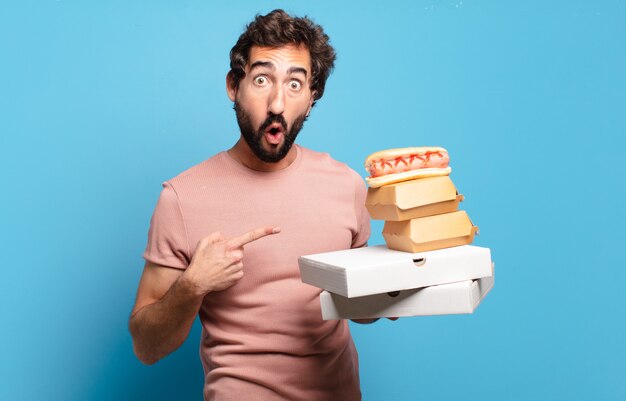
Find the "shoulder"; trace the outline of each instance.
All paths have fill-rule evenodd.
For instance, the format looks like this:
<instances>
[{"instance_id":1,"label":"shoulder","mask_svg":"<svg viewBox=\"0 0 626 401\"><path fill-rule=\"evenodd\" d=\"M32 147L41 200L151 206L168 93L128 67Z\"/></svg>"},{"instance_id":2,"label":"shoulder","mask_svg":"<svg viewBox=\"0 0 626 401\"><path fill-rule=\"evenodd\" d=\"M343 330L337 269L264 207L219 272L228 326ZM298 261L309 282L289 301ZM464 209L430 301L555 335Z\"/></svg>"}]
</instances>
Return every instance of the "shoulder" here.
<instances>
[{"instance_id":1,"label":"shoulder","mask_svg":"<svg viewBox=\"0 0 626 401\"><path fill-rule=\"evenodd\" d=\"M316 151L299 146L303 154L303 162L307 168L318 170L321 172L331 172L348 180L362 182L363 180L358 173L346 164L331 157L329 153Z\"/></svg>"},{"instance_id":2,"label":"shoulder","mask_svg":"<svg viewBox=\"0 0 626 401\"><path fill-rule=\"evenodd\" d=\"M221 152L185 170L174 177L167 180L163 185L165 187L169 186L176 191L179 189L187 189L201 184L209 179L210 179L223 170L224 158L224 152Z\"/></svg>"},{"instance_id":3,"label":"shoulder","mask_svg":"<svg viewBox=\"0 0 626 401\"><path fill-rule=\"evenodd\" d=\"M345 163L336 160L327 153L318 152L308 149L303 148L302 177L307 184L317 189L318 192L332 193L334 196L345 197L345 199L354 199L357 203L364 199L367 191L365 181L358 173Z\"/></svg>"}]
</instances>

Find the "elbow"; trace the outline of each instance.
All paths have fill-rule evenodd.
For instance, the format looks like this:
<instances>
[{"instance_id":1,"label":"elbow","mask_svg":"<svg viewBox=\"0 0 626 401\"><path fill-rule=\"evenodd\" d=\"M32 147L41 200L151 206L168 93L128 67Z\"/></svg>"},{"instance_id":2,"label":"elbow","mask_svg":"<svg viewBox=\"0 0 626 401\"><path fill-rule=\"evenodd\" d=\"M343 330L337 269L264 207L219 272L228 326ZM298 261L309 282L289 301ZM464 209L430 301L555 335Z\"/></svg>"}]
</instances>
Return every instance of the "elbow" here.
<instances>
[{"instance_id":1,"label":"elbow","mask_svg":"<svg viewBox=\"0 0 626 401\"><path fill-rule=\"evenodd\" d=\"M141 348L134 340L133 343L133 351L138 360L145 365L152 365L159 361L161 358L154 354L146 350Z\"/></svg>"},{"instance_id":2,"label":"elbow","mask_svg":"<svg viewBox=\"0 0 626 401\"><path fill-rule=\"evenodd\" d=\"M137 328L134 324L132 317L129 323L129 329L132 339L133 351L135 355L139 361L146 365L152 365L156 363L160 358L158 357L146 347L141 345L141 341Z\"/></svg>"},{"instance_id":3,"label":"elbow","mask_svg":"<svg viewBox=\"0 0 626 401\"><path fill-rule=\"evenodd\" d=\"M149 366L154 364L160 360L160 358L152 353L148 352L140 347L134 339L133 341L133 351L138 360L144 364Z\"/></svg>"}]
</instances>

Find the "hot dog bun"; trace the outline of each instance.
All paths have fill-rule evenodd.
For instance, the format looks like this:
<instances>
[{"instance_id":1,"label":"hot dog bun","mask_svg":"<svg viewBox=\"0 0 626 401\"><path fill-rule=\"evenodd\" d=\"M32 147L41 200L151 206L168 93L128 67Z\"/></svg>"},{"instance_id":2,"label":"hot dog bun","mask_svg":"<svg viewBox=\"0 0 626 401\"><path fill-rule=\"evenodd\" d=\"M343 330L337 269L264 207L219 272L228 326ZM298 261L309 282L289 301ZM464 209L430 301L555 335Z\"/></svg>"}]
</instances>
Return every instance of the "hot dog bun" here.
<instances>
[{"instance_id":1,"label":"hot dog bun","mask_svg":"<svg viewBox=\"0 0 626 401\"><path fill-rule=\"evenodd\" d=\"M366 178L370 187L375 188L385 185L421 178L450 175L451 169L448 165L449 161L449 157L446 149L439 147L410 147L408 148L398 148L380 151L374 153L367 157L365 164L366 169L371 176Z\"/></svg>"}]
</instances>

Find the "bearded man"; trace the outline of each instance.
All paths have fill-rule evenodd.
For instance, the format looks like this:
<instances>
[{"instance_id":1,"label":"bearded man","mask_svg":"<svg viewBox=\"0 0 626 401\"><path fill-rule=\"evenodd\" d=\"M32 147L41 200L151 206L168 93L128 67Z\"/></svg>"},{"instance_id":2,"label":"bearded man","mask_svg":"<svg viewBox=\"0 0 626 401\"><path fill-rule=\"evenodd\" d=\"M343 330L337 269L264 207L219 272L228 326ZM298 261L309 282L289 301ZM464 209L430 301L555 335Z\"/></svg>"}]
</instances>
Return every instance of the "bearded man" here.
<instances>
[{"instance_id":1,"label":"bearded man","mask_svg":"<svg viewBox=\"0 0 626 401\"><path fill-rule=\"evenodd\" d=\"M364 206L366 188L360 176L344 164L333 160L328 154L315 152L294 143L315 102L323 96L326 81L334 65L335 52L322 28L307 18L292 17L280 9L263 16L258 16L248 26L230 52L231 69L226 78L226 92L233 102L240 131L240 138L231 149L219 153L165 182L152 218L144 257L146 261L129 324L136 356L145 364L152 364L177 349L187 338L195 317L199 315L202 326L200 353L205 373L204 400L361 400L357 353L346 321L322 321L319 300L320 289L301 283L297 260L302 255L366 246L370 232L369 216Z\"/></svg>"}]
</instances>

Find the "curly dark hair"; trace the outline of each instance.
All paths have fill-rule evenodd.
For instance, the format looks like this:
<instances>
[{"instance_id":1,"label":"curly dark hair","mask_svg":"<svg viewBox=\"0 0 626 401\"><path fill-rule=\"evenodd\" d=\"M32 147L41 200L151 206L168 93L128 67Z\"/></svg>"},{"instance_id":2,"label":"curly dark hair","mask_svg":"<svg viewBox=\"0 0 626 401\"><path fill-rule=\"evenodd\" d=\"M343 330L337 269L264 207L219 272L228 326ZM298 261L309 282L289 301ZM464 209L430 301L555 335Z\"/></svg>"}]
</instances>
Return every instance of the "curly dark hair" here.
<instances>
[{"instance_id":1,"label":"curly dark hair","mask_svg":"<svg viewBox=\"0 0 626 401\"><path fill-rule=\"evenodd\" d=\"M310 88L314 93L314 101L319 100L323 95L326 81L334 66L336 55L334 48L329 44L329 38L324 32L321 26L315 23L307 17L292 17L281 9L277 9L263 16L257 14L254 20L246 26L246 30L242 33L237 42L230 52L230 70L228 74L234 87L238 87L239 81L245 77L245 67L248 61L251 46L268 47L279 47L290 44L303 45L309 50L311 61L312 74Z\"/></svg>"}]
</instances>

